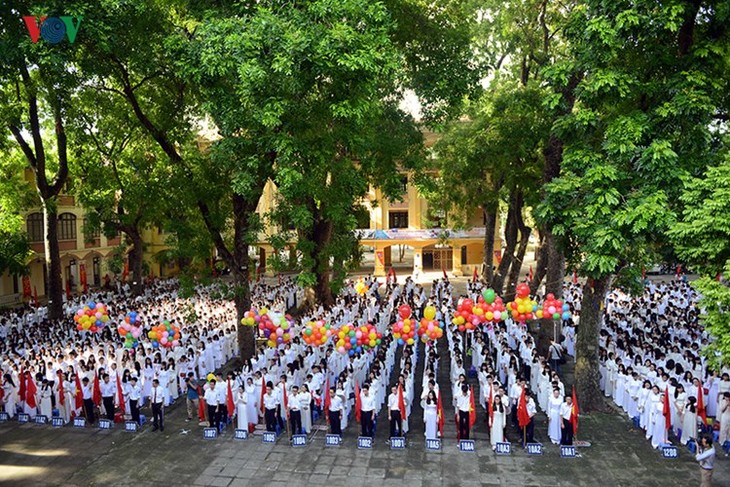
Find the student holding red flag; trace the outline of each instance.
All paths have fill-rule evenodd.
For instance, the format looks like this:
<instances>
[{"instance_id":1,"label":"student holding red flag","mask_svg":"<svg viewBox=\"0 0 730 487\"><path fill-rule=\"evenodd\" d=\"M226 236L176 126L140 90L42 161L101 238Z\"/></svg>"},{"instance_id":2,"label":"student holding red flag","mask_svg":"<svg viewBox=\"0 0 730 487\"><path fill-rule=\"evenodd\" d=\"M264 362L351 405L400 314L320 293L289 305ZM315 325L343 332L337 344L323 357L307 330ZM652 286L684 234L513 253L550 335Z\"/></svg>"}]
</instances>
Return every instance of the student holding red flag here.
<instances>
[{"instance_id":1,"label":"student holding red flag","mask_svg":"<svg viewBox=\"0 0 730 487\"><path fill-rule=\"evenodd\" d=\"M231 386L231 380L230 375L227 380L227 394L226 398L227 410L227 414L229 419L233 417L235 412L233 394Z\"/></svg>"},{"instance_id":2,"label":"student holding red flag","mask_svg":"<svg viewBox=\"0 0 730 487\"><path fill-rule=\"evenodd\" d=\"M472 385L469 390L470 401L469 418L469 427L471 431L476 422L476 414L475 399Z\"/></svg>"},{"instance_id":3,"label":"student holding red flag","mask_svg":"<svg viewBox=\"0 0 730 487\"><path fill-rule=\"evenodd\" d=\"M707 426L707 419L706 408L704 404L704 392L701 384L698 380L697 389L697 414L698 418L701 418L702 422L702 426Z\"/></svg>"},{"instance_id":4,"label":"student holding red flag","mask_svg":"<svg viewBox=\"0 0 730 487\"><path fill-rule=\"evenodd\" d=\"M438 424L439 436L443 437L444 428L445 422L445 417L440 390L438 393L438 407L437 411L438 417Z\"/></svg>"},{"instance_id":5,"label":"student holding red flag","mask_svg":"<svg viewBox=\"0 0 730 487\"><path fill-rule=\"evenodd\" d=\"M534 402L527 389L523 386L519 400L517 409L518 421L519 426L523 431L523 447L528 443L534 443L534 423L533 418L536 413L536 408Z\"/></svg>"},{"instance_id":6,"label":"student holding red flag","mask_svg":"<svg viewBox=\"0 0 730 487\"><path fill-rule=\"evenodd\" d=\"M570 420L572 424L573 428L573 435L575 439L577 437L578 425L579 407L575 387L573 384L572 391L572 399L571 418Z\"/></svg>"},{"instance_id":7,"label":"student holding red flag","mask_svg":"<svg viewBox=\"0 0 730 487\"><path fill-rule=\"evenodd\" d=\"M361 423L361 402L360 391L359 386L357 380L355 380L355 418L357 423Z\"/></svg>"},{"instance_id":8,"label":"student holding red flag","mask_svg":"<svg viewBox=\"0 0 730 487\"><path fill-rule=\"evenodd\" d=\"M122 416L126 413L125 401L124 397L123 390L121 383L121 380L118 374L116 376L117 388L117 392L119 400L119 405L118 403Z\"/></svg>"},{"instance_id":9,"label":"student holding red flag","mask_svg":"<svg viewBox=\"0 0 730 487\"><path fill-rule=\"evenodd\" d=\"M37 401L36 397L37 393L37 388L33 379L30 372L26 372L27 376L26 381L26 399L25 412L34 417L37 413Z\"/></svg>"},{"instance_id":10,"label":"student holding red flag","mask_svg":"<svg viewBox=\"0 0 730 487\"><path fill-rule=\"evenodd\" d=\"M100 385L99 377L96 372L94 376L93 389L93 402L96 407L100 407L102 401L102 397Z\"/></svg>"}]
</instances>

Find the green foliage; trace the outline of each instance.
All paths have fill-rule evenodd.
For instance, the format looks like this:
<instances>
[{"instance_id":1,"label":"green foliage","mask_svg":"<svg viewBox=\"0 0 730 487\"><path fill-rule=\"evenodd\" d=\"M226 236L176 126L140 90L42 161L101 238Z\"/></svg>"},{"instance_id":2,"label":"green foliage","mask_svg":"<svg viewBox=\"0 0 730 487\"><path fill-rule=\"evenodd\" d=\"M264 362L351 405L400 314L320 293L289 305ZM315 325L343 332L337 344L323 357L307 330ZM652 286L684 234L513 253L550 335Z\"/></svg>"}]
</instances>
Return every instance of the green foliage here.
<instances>
[{"instance_id":1,"label":"green foliage","mask_svg":"<svg viewBox=\"0 0 730 487\"><path fill-rule=\"evenodd\" d=\"M110 256L106 259L106 263L107 269L115 275L119 275L123 272L126 255L127 246L123 243L113 249Z\"/></svg>"},{"instance_id":2,"label":"green foliage","mask_svg":"<svg viewBox=\"0 0 730 487\"><path fill-rule=\"evenodd\" d=\"M565 34L571 44L572 65L585 74L575 90L577 101L574 111L556 122L553 129L566 141L561 176L547 185L545 200L537 212L539 220L551 227L565 247L570 266L576 267L582 275L598 278L629 271L635 274L641 267L655 261L657 252L666 248L668 231L674 224L680 211L682 182L698 174L721 154L719 134L712 127L727 89L727 64L720 52L727 52L727 39L717 37L715 30L727 22L727 7L698 14L688 3L676 3L658 9L654 2L614 3L586 1L573 10ZM693 25L694 35L686 39L682 25ZM553 79L561 79L559 72L552 72Z\"/></svg>"}]
</instances>

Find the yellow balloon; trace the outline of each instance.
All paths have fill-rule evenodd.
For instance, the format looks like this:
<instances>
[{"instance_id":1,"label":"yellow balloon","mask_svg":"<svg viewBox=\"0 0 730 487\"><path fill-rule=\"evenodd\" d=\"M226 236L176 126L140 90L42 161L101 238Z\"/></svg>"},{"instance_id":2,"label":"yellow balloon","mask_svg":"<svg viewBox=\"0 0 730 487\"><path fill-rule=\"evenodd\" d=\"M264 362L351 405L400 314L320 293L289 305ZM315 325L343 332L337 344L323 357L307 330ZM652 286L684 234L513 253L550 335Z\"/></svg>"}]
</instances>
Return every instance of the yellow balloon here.
<instances>
[{"instance_id":1,"label":"yellow balloon","mask_svg":"<svg viewBox=\"0 0 730 487\"><path fill-rule=\"evenodd\" d=\"M436 311L435 307L431 306L427 306L424 310L424 317L429 321L434 319L436 315Z\"/></svg>"}]
</instances>

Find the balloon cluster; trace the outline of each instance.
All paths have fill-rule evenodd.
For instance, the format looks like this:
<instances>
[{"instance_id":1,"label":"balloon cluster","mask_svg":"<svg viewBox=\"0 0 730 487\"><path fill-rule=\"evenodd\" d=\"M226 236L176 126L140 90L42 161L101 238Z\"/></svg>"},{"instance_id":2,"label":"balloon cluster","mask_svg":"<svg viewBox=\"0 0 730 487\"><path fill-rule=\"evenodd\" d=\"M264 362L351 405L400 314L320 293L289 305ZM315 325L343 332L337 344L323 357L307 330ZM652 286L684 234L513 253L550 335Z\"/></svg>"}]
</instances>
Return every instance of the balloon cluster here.
<instances>
[{"instance_id":1,"label":"balloon cluster","mask_svg":"<svg viewBox=\"0 0 730 487\"><path fill-rule=\"evenodd\" d=\"M452 323L457 326L459 331L462 332L469 330L474 330L481 320L478 315L474 315L473 311L474 305L473 300L469 299L464 299L457 307L457 309L452 319Z\"/></svg>"},{"instance_id":2,"label":"balloon cluster","mask_svg":"<svg viewBox=\"0 0 730 487\"><path fill-rule=\"evenodd\" d=\"M417 332L423 343L426 343L430 340L437 340L443 336L443 330L437 320L435 320L436 310L434 306L427 306L424 310L424 316L420 321L419 325L417 328Z\"/></svg>"},{"instance_id":3,"label":"balloon cluster","mask_svg":"<svg viewBox=\"0 0 730 487\"><path fill-rule=\"evenodd\" d=\"M380 344L382 339L382 335L373 324L369 323L358 327L348 323L339 328L335 334L337 340L335 344L336 349L339 353L352 355L365 351L372 350Z\"/></svg>"},{"instance_id":4,"label":"balloon cluster","mask_svg":"<svg viewBox=\"0 0 730 487\"><path fill-rule=\"evenodd\" d=\"M260 332L267 340L267 345L272 348L282 344L290 343L293 321L288 315L270 312L267 308L263 307L258 312L258 324Z\"/></svg>"},{"instance_id":5,"label":"balloon cluster","mask_svg":"<svg viewBox=\"0 0 730 487\"><path fill-rule=\"evenodd\" d=\"M309 321L304 327L302 331L302 340L308 345L317 346L317 347L325 345L328 340L332 335L333 331L330 324L326 324L322 319L317 321Z\"/></svg>"},{"instance_id":6,"label":"balloon cluster","mask_svg":"<svg viewBox=\"0 0 730 487\"><path fill-rule=\"evenodd\" d=\"M166 348L170 348L179 346L179 341L181 336L179 326L172 324L167 320L164 320L161 324L152 327L148 334L148 336L152 343L152 348L158 348L161 346Z\"/></svg>"},{"instance_id":7,"label":"balloon cluster","mask_svg":"<svg viewBox=\"0 0 730 487\"><path fill-rule=\"evenodd\" d=\"M409 305L403 304L398 309L400 319L392 325L393 337L398 340L398 344L401 345L405 344L412 345L415 341L416 326L417 324L416 320L411 319L412 310Z\"/></svg>"},{"instance_id":8,"label":"balloon cluster","mask_svg":"<svg viewBox=\"0 0 730 487\"><path fill-rule=\"evenodd\" d=\"M81 331L85 330L93 332L98 332L105 326L109 319L107 307L101 303L90 302L82 308L78 309L74 316L74 320L77 324L77 330Z\"/></svg>"},{"instance_id":9,"label":"balloon cluster","mask_svg":"<svg viewBox=\"0 0 730 487\"><path fill-rule=\"evenodd\" d=\"M363 280L358 280L354 287L356 292L361 296L365 294L368 290L368 286L365 284Z\"/></svg>"},{"instance_id":10,"label":"balloon cluster","mask_svg":"<svg viewBox=\"0 0 730 487\"><path fill-rule=\"evenodd\" d=\"M499 322L505 319L507 315L507 310L501 297L497 296L494 290L490 289L486 289L479 298L477 303L472 310L473 314L479 317L480 323L494 323Z\"/></svg>"},{"instance_id":11,"label":"balloon cluster","mask_svg":"<svg viewBox=\"0 0 730 487\"><path fill-rule=\"evenodd\" d=\"M142 335L143 331L141 326L137 322L138 314L134 311L132 311L127 313L124 319L124 323L119 326L117 330L120 336L125 339L124 346L126 348L135 348L139 343L138 339Z\"/></svg>"},{"instance_id":12,"label":"balloon cluster","mask_svg":"<svg viewBox=\"0 0 730 487\"><path fill-rule=\"evenodd\" d=\"M516 296L513 302L508 303L508 307L514 320L520 323L525 323L526 321L535 319L538 310L537 306L537 302L529 297L530 289L526 283L520 283L516 289Z\"/></svg>"},{"instance_id":13,"label":"balloon cluster","mask_svg":"<svg viewBox=\"0 0 730 487\"><path fill-rule=\"evenodd\" d=\"M244 312L244 316L241 320L241 324L245 326L249 326L253 327L257 323L260 321L260 317L258 311L254 309L250 309L252 310ZM266 307L261 309L266 310Z\"/></svg>"},{"instance_id":14,"label":"balloon cluster","mask_svg":"<svg viewBox=\"0 0 730 487\"><path fill-rule=\"evenodd\" d=\"M562 319L567 321L571 316L569 305L565 304L560 300L555 298L553 294L548 294L543 303L542 309L538 309L536 312L537 318L542 318L558 320Z\"/></svg>"}]
</instances>

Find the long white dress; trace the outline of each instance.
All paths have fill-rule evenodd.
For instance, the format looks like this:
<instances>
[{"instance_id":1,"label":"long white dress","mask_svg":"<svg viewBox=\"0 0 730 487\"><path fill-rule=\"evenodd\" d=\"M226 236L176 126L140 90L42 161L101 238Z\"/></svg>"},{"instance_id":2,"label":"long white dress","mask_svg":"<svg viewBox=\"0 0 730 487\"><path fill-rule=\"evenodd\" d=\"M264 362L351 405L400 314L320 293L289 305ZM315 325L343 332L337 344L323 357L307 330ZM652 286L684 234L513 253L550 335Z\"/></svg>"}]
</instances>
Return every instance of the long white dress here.
<instances>
[{"instance_id":1,"label":"long white dress","mask_svg":"<svg viewBox=\"0 0 730 487\"><path fill-rule=\"evenodd\" d=\"M656 400L651 404L654 410L651 441L653 448L657 448L662 444L666 443L666 421L663 413L664 407L663 402L658 398L661 396L656 396Z\"/></svg>"},{"instance_id":2,"label":"long white dress","mask_svg":"<svg viewBox=\"0 0 730 487\"><path fill-rule=\"evenodd\" d=\"M255 425L258 421L258 410L257 405L259 397L256 394L256 388L254 384L246 384L245 389L247 396L247 415L249 423L254 423Z\"/></svg>"},{"instance_id":3,"label":"long white dress","mask_svg":"<svg viewBox=\"0 0 730 487\"><path fill-rule=\"evenodd\" d=\"M4 411L8 414L10 418L14 418L16 413L17 393L17 388L14 387L7 383L3 385L4 396L3 397L4 407Z\"/></svg>"},{"instance_id":4,"label":"long white dress","mask_svg":"<svg viewBox=\"0 0 730 487\"><path fill-rule=\"evenodd\" d=\"M549 402L548 409L549 425L548 434L551 440L555 444L559 444L561 439L560 416L560 410L563 402L563 398L559 396L557 397L551 395Z\"/></svg>"},{"instance_id":5,"label":"long white dress","mask_svg":"<svg viewBox=\"0 0 730 487\"><path fill-rule=\"evenodd\" d=\"M248 421L247 404L248 400L247 395L245 391L237 391L235 401L236 406L237 426L238 429L243 429L248 431Z\"/></svg>"},{"instance_id":6,"label":"long white dress","mask_svg":"<svg viewBox=\"0 0 730 487\"><path fill-rule=\"evenodd\" d=\"M312 420L311 401L312 397L310 392L301 392L298 396L300 400L301 408L301 417L302 429L305 434L310 434L312 427Z\"/></svg>"},{"instance_id":7,"label":"long white dress","mask_svg":"<svg viewBox=\"0 0 730 487\"><path fill-rule=\"evenodd\" d=\"M682 421L682 433L680 441L682 445L686 445L690 439L696 439L698 430L697 425L697 412L691 412L688 404L684 410L683 420Z\"/></svg>"},{"instance_id":8,"label":"long white dress","mask_svg":"<svg viewBox=\"0 0 730 487\"><path fill-rule=\"evenodd\" d=\"M53 392L50 386L41 386L40 395L40 414L46 416L50 422L52 415L52 403L51 396Z\"/></svg>"},{"instance_id":9,"label":"long white dress","mask_svg":"<svg viewBox=\"0 0 730 487\"><path fill-rule=\"evenodd\" d=\"M433 404L426 404L424 411L425 435L426 439L438 439L438 417L437 404Z\"/></svg>"},{"instance_id":10,"label":"long white dress","mask_svg":"<svg viewBox=\"0 0 730 487\"><path fill-rule=\"evenodd\" d=\"M496 447L497 442L504 442L504 429L506 425L506 409L502 412L499 411L498 408L494 408L492 424L490 430L490 441L493 448Z\"/></svg>"}]
</instances>

